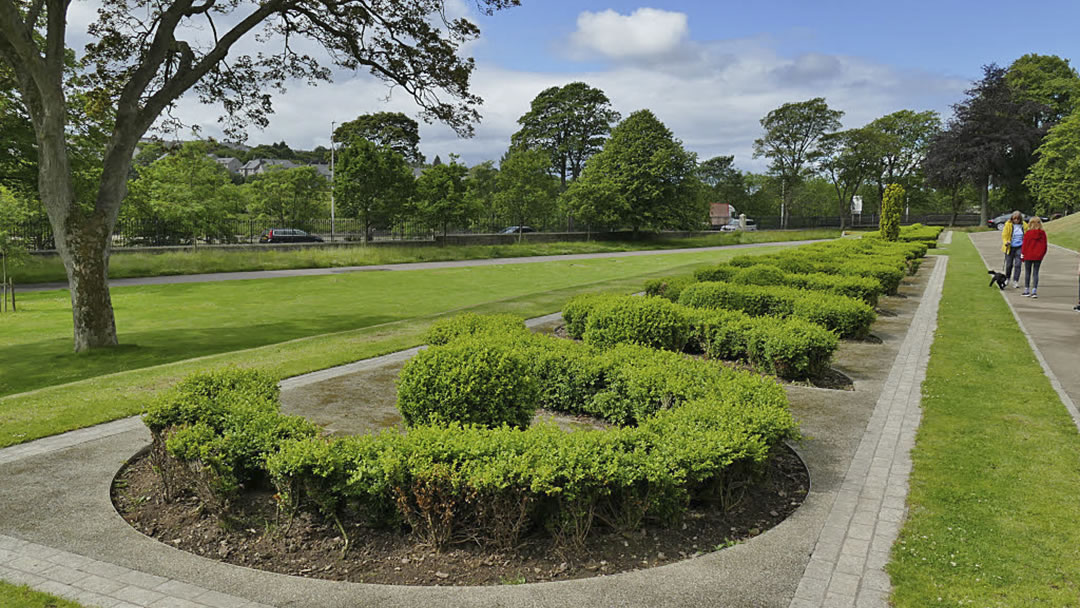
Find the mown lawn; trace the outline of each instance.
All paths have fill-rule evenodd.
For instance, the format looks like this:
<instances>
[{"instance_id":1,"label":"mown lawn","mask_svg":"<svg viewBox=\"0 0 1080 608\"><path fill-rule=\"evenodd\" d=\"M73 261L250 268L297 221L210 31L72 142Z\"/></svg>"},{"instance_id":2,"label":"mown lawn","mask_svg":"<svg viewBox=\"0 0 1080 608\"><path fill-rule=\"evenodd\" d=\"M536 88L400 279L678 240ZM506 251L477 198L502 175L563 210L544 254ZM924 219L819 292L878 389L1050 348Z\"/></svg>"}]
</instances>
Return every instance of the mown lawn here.
<instances>
[{"instance_id":1,"label":"mown lawn","mask_svg":"<svg viewBox=\"0 0 1080 608\"><path fill-rule=\"evenodd\" d=\"M1054 220L1044 225L1050 242L1076 251L1080 251L1080 213L1072 215Z\"/></svg>"},{"instance_id":2,"label":"mown lawn","mask_svg":"<svg viewBox=\"0 0 1080 608\"><path fill-rule=\"evenodd\" d=\"M416 346L424 329L437 317L462 311L507 312L530 318L558 311L567 299L585 290L639 291L645 278L687 272L704 263L715 262L745 251L736 250L509 266L464 268L433 271L386 272L219 283L115 289L122 348L87 356L70 354L70 314L62 291L45 294L27 311L6 317L7 323L17 317L15 339L5 334L0 346L0 368L5 386L33 387L33 392L0 397L0 447L137 414L153 395L193 371L226 364L260 367L282 378ZM754 249L764 254L773 248Z\"/></svg>"},{"instance_id":3,"label":"mown lawn","mask_svg":"<svg viewBox=\"0 0 1080 608\"><path fill-rule=\"evenodd\" d=\"M939 324L923 389L923 417L913 455L909 517L894 548L889 571L894 585L893 602L900 607L954 606L1003 607L1080 605L1080 482L1080 435L997 290L986 288L984 264L965 234L955 236L939 316Z\"/></svg>"},{"instance_id":4,"label":"mown lawn","mask_svg":"<svg viewBox=\"0 0 1080 608\"><path fill-rule=\"evenodd\" d=\"M839 230L819 229L818 230L718 233L707 236L684 239L662 239L647 241L603 241L536 243L525 242L506 245L476 246L360 246L328 248L278 248L267 246L261 250L236 250L202 249L156 253L133 253L120 249L115 251L110 259L110 278L120 278L244 271L377 265L401 263L592 253L708 247L738 244L833 238L839 236ZM65 281L66 277L59 257L32 257L11 271L17 284Z\"/></svg>"},{"instance_id":5,"label":"mown lawn","mask_svg":"<svg viewBox=\"0 0 1080 608\"><path fill-rule=\"evenodd\" d=\"M79 608L80 604L31 590L27 587L14 585L0 581L0 606L7 608Z\"/></svg>"}]
</instances>

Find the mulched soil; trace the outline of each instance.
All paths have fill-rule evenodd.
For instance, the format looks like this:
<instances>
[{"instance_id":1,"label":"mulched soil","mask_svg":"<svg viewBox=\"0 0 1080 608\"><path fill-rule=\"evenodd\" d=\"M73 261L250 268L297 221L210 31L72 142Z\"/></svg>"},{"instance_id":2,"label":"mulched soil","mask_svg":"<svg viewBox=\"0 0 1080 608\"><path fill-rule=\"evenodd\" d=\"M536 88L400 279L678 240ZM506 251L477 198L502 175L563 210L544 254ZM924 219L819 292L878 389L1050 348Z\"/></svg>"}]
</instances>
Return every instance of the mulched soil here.
<instances>
[{"instance_id":1,"label":"mulched soil","mask_svg":"<svg viewBox=\"0 0 1080 608\"><path fill-rule=\"evenodd\" d=\"M290 575L355 582L415 585L486 585L574 579L606 575L671 563L720 549L750 539L786 519L804 501L810 482L803 462L786 446L772 458L761 481L749 489L738 503L726 513L717 505L696 505L675 527L649 527L624 535L595 528L580 553L558 555L547 538L539 534L528 536L520 549L512 553L496 553L472 543L453 545L438 552L420 545L403 530L377 530L353 525L348 531L351 545L345 558L340 557L344 542L335 526L309 515L299 515L287 526L277 513L271 491L245 493L228 522L206 513L193 496L165 503L158 478L144 455L120 471L113 484L113 501L119 513L136 529L160 541L207 558Z\"/></svg>"}]
</instances>

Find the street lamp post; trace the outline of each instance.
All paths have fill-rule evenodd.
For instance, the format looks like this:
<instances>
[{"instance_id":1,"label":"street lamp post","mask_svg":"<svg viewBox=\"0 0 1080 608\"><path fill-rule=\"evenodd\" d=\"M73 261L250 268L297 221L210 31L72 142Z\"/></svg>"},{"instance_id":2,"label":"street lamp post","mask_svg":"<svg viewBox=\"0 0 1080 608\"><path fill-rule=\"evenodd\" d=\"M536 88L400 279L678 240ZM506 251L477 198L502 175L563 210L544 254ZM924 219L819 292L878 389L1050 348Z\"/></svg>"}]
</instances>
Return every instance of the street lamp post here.
<instances>
[{"instance_id":1,"label":"street lamp post","mask_svg":"<svg viewBox=\"0 0 1080 608\"><path fill-rule=\"evenodd\" d=\"M330 179L331 183L331 233L330 238L331 242L334 242L335 232L335 211L334 188L335 153L334 140L334 127L336 123L332 120L331 127L331 134L330 138L331 148Z\"/></svg>"}]
</instances>

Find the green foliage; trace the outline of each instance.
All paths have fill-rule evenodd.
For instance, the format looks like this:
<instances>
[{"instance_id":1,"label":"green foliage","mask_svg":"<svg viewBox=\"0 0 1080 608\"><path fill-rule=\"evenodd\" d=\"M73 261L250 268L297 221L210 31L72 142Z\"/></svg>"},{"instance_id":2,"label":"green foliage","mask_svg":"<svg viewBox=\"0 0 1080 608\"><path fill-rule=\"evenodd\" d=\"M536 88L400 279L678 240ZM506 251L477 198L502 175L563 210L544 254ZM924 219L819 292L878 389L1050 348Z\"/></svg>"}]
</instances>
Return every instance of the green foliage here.
<instances>
[{"instance_id":1,"label":"green foliage","mask_svg":"<svg viewBox=\"0 0 1080 608\"><path fill-rule=\"evenodd\" d=\"M526 327L521 317L508 314L492 314L482 315L470 312L439 320L432 324L424 335L424 343L435 346L446 344L459 338L488 333L505 333L528 334Z\"/></svg>"},{"instance_id":2,"label":"green foliage","mask_svg":"<svg viewBox=\"0 0 1080 608\"><path fill-rule=\"evenodd\" d=\"M620 114L611 108L609 99L601 90L580 82L575 82L559 87L551 87L541 92L532 100L529 112L517 119L522 128L511 136L512 149L541 150L549 157L547 168L560 179L561 186L565 187L568 181L577 179L588 159L601 150L606 136L611 130L611 125L620 120Z\"/></svg>"},{"instance_id":3,"label":"green foliage","mask_svg":"<svg viewBox=\"0 0 1080 608\"><path fill-rule=\"evenodd\" d=\"M633 231L700 227L707 219L708 205L697 172L696 156L684 149L680 141L649 110L641 110L632 114L614 129L603 150L589 162L580 178L573 183L564 195L564 204L574 216L585 222L603 226L629 226Z\"/></svg>"},{"instance_id":4,"label":"green foliage","mask_svg":"<svg viewBox=\"0 0 1080 608\"><path fill-rule=\"evenodd\" d=\"M898 184L893 183L886 187L882 203L880 226L881 238L887 241L897 241L899 236L900 218L903 210L904 188Z\"/></svg>"},{"instance_id":5,"label":"green foliage","mask_svg":"<svg viewBox=\"0 0 1080 608\"><path fill-rule=\"evenodd\" d=\"M415 180L411 169L402 155L391 147L378 145L366 139L356 138L350 140L340 151L335 169L334 184L335 203L342 214L359 219L363 227L364 241L370 238L371 229L388 226L394 221L406 214L408 201L415 189Z\"/></svg>"},{"instance_id":6,"label":"green foliage","mask_svg":"<svg viewBox=\"0 0 1080 608\"><path fill-rule=\"evenodd\" d=\"M343 123L334 130L334 140L349 148L358 141L368 141L380 148L392 150L404 158L407 163L417 165L424 164L424 156L419 150L420 139L417 121L399 112L378 112L359 116L354 120Z\"/></svg>"},{"instance_id":7,"label":"green foliage","mask_svg":"<svg viewBox=\"0 0 1080 608\"><path fill-rule=\"evenodd\" d=\"M679 304L694 308L716 308L742 311L754 317L763 316L794 317L817 323L845 338L862 338L868 334L870 326L876 317L871 307L865 303L848 297L780 286L761 286L714 282L704 282L689 286L681 294Z\"/></svg>"},{"instance_id":8,"label":"green foliage","mask_svg":"<svg viewBox=\"0 0 1080 608\"><path fill-rule=\"evenodd\" d=\"M838 345L838 337L835 333L826 329L819 323L799 318L774 319L770 318L754 318L750 325L750 329L746 334L746 358L759 370L788 379L796 379L818 377L826 370Z\"/></svg>"},{"instance_id":9,"label":"green foliage","mask_svg":"<svg viewBox=\"0 0 1080 608\"><path fill-rule=\"evenodd\" d=\"M5 186L0 185L0 256L5 260L9 269L25 260L28 256L25 244L14 239L13 235L15 227L27 218L29 214L26 203Z\"/></svg>"},{"instance_id":10,"label":"green foliage","mask_svg":"<svg viewBox=\"0 0 1080 608\"><path fill-rule=\"evenodd\" d=\"M1031 190L1037 201L1037 210L1041 213L1048 213L1054 211L1071 211L1077 209L1076 193L1080 191L1080 108L1070 114L1061 122L1050 129L1036 152L1037 158L1024 182Z\"/></svg>"},{"instance_id":11,"label":"green foliage","mask_svg":"<svg viewBox=\"0 0 1080 608\"><path fill-rule=\"evenodd\" d=\"M554 211L559 187L558 181L548 173L551 161L548 153L542 150L512 149L501 162L497 179L498 190L494 198L496 211L513 220L514 225L522 226L547 217Z\"/></svg>"},{"instance_id":12,"label":"green foliage","mask_svg":"<svg viewBox=\"0 0 1080 608\"><path fill-rule=\"evenodd\" d=\"M201 142L189 142L138 170L137 177L129 182L128 195L121 209L121 217L128 221L151 223L160 229L155 244L171 243L176 244L189 242L195 237L211 237L231 241L235 238L226 227L227 220L244 211L244 198L239 188L232 184L227 171L206 154L207 146Z\"/></svg>"},{"instance_id":13,"label":"green foliage","mask_svg":"<svg viewBox=\"0 0 1080 608\"><path fill-rule=\"evenodd\" d=\"M678 352L686 345L689 335L690 325L680 307L661 297L611 296L596 302L589 311L583 336L584 342L605 349L618 344L635 344Z\"/></svg>"},{"instance_id":14,"label":"green foliage","mask_svg":"<svg viewBox=\"0 0 1080 608\"><path fill-rule=\"evenodd\" d=\"M328 210L329 182L312 166L301 166L292 168L272 167L266 172L254 178L250 185L252 193L252 201L248 207L248 212L275 220L284 228L295 222L323 216Z\"/></svg>"},{"instance_id":15,"label":"green foliage","mask_svg":"<svg viewBox=\"0 0 1080 608\"><path fill-rule=\"evenodd\" d=\"M423 352L462 353L488 347L517 355L556 384L560 375L571 381L587 368L595 384L578 386L577 401L553 399L550 403L563 411L596 413L625 426L603 431L584 430L567 433L546 422L526 429L451 424L411 427L407 433L390 430L374 435L327 439L301 433L277 442L258 462L261 471L277 488L281 507L288 513L311 509L346 529L344 522L360 521L381 526L403 520L417 536L437 547L466 536L502 549L515 547L526 529L547 529L561 547L577 546L599 521L622 531L637 530L644 520L672 522L696 499L713 499L746 483L780 441L799 435L782 388L771 380L669 352L626 344L600 354L587 346L547 336L491 334L482 342L468 336ZM177 443L170 457L229 464L223 436L208 429L228 426L225 411L194 424ZM204 502L233 494L235 487L211 477ZM518 373L503 376L501 381L514 385Z\"/></svg>"},{"instance_id":16,"label":"green foliage","mask_svg":"<svg viewBox=\"0 0 1080 608\"><path fill-rule=\"evenodd\" d=\"M484 335L473 338L462 338L441 346L435 346L422 351L407 363L400 374L397 385L397 407L408 425L460 423L496 427L504 424L521 428L528 426L535 412L539 397L539 386L530 369L530 361L520 350Z\"/></svg>"},{"instance_id":17,"label":"green foliage","mask_svg":"<svg viewBox=\"0 0 1080 608\"><path fill-rule=\"evenodd\" d=\"M457 157L452 154L450 163L444 163L427 168L416 181L417 209L420 215L430 226L440 228L445 236L450 224L467 224L479 211L467 196L467 186L465 180L468 170L465 166L457 162Z\"/></svg>"},{"instance_id":18,"label":"green foliage","mask_svg":"<svg viewBox=\"0 0 1080 608\"><path fill-rule=\"evenodd\" d=\"M644 287L646 294L652 296L660 296L673 302L677 302L682 290L687 286L697 282L695 275L679 275L681 276L668 277L648 280Z\"/></svg>"},{"instance_id":19,"label":"green foliage","mask_svg":"<svg viewBox=\"0 0 1080 608\"><path fill-rule=\"evenodd\" d=\"M1025 54L1010 65L1004 79L1019 99L1039 104L1041 108L1039 120L1042 125L1054 125L1060 123L1068 115L1080 108L1080 76L1074 68L1069 65L1069 60L1052 55Z\"/></svg>"},{"instance_id":20,"label":"green foliage","mask_svg":"<svg viewBox=\"0 0 1080 608\"><path fill-rule=\"evenodd\" d=\"M567 332L571 337L579 339L583 337L586 330L588 316L595 305L608 297L604 294L586 293L574 297L563 306L562 315L565 322Z\"/></svg>"}]
</instances>

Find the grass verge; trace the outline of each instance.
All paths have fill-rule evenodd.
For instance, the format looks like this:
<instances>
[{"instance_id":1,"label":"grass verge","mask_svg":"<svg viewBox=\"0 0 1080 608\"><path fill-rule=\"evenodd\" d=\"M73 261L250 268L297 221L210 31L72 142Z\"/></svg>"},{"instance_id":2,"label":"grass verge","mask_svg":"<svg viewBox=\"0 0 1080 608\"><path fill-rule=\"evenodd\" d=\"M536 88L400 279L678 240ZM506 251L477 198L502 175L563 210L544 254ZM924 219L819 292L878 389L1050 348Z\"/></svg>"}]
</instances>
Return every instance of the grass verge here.
<instances>
[{"instance_id":1,"label":"grass verge","mask_svg":"<svg viewBox=\"0 0 1080 608\"><path fill-rule=\"evenodd\" d=\"M110 278L121 278L245 271L377 265L385 264L553 255L708 247L741 244L836 238L839 230L816 230L719 233L709 236L684 239L662 239L654 241L605 241L538 243L523 242L519 244L488 246L382 246L321 249L277 249L269 247L261 251L204 249L200 250L158 253L132 253L117 249L110 258ZM19 284L65 281L66 275L58 256L32 258L13 271L14 280Z\"/></svg>"},{"instance_id":2,"label":"grass verge","mask_svg":"<svg viewBox=\"0 0 1080 608\"><path fill-rule=\"evenodd\" d=\"M81 608L80 604L35 591L26 586L14 585L0 581L0 606L7 608Z\"/></svg>"},{"instance_id":3,"label":"grass verge","mask_svg":"<svg viewBox=\"0 0 1080 608\"><path fill-rule=\"evenodd\" d=\"M512 265L498 265L391 272L356 272L330 275L220 282L121 287L111 290L121 346L78 355L72 353L70 301L66 291L31 292L22 297L19 313L4 316L4 333L0 341L0 395L8 395L111 373L288 341L295 339L374 326L536 294L643 275L687 264L713 262L746 250L725 250Z\"/></svg>"},{"instance_id":4,"label":"grass verge","mask_svg":"<svg viewBox=\"0 0 1080 608\"><path fill-rule=\"evenodd\" d=\"M984 264L969 239L957 237L949 249L951 259L939 313L938 328L923 389L923 417L914 451L908 518L893 549L889 571L894 585L893 602L899 607L954 606L1077 606L1080 590L1080 512L1078 473L1080 469L1080 436L997 289L986 289Z\"/></svg>"},{"instance_id":5,"label":"grass verge","mask_svg":"<svg viewBox=\"0 0 1080 608\"><path fill-rule=\"evenodd\" d=\"M1076 251L1080 251L1080 213L1075 214L1054 220L1045 224L1045 228L1050 242Z\"/></svg>"},{"instance_id":6,"label":"grass verge","mask_svg":"<svg viewBox=\"0 0 1080 608\"><path fill-rule=\"evenodd\" d=\"M217 366L235 365L265 369L280 379L397 351L419 344L422 333L435 319L467 310L480 313L501 312L534 317L558 311L568 298L585 291L609 291L627 293L640 290L644 279L691 271L702 263L702 254L676 254L659 258L679 258L680 264L671 261L666 265L626 276L589 282L580 281L565 287L537 290L511 297L487 300L456 308L445 306L429 314L419 314L362 328L300 338L284 342L179 361L136 370L119 372L0 398L0 448L136 414L160 391L192 372ZM711 261L738 253L711 252Z\"/></svg>"}]
</instances>

